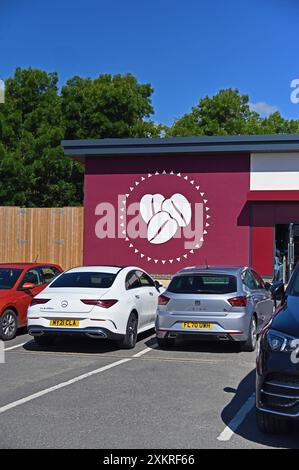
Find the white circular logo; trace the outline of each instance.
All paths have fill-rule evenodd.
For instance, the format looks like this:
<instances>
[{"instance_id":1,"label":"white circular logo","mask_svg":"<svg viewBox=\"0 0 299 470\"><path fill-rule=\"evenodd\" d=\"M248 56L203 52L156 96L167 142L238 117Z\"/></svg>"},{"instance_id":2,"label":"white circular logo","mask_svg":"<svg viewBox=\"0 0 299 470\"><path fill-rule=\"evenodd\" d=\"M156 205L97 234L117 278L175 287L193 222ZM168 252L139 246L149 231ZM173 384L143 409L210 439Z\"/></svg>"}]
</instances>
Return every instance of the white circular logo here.
<instances>
[{"instance_id":1,"label":"white circular logo","mask_svg":"<svg viewBox=\"0 0 299 470\"><path fill-rule=\"evenodd\" d=\"M135 254L149 262L159 263L163 264L181 262L192 256L198 250L202 247L210 225L210 209L205 191L193 175L184 174L180 172L162 170L142 175L132 183L127 192L120 200L119 229L121 235Z\"/></svg>"}]
</instances>

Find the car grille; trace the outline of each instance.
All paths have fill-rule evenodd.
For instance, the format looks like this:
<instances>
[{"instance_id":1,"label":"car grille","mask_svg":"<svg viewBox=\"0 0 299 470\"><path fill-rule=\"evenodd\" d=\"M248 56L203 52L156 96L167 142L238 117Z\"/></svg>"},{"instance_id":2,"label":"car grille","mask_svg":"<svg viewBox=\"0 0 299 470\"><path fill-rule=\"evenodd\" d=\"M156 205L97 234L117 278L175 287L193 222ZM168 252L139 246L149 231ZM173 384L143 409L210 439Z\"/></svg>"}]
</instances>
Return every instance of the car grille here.
<instances>
[{"instance_id":1,"label":"car grille","mask_svg":"<svg viewBox=\"0 0 299 470\"><path fill-rule=\"evenodd\" d=\"M299 389L299 375L290 374L284 373L271 373L267 375L266 380L269 381L273 381L278 382L284 384L288 384L292 385L297 384Z\"/></svg>"},{"instance_id":2,"label":"car grille","mask_svg":"<svg viewBox=\"0 0 299 470\"><path fill-rule=\"evenodd\" d=\"M262 388L261 392L261 396L262 402L264 406L273 408L280 411L287 410L291 413L294 411L296 412L299 404L299 376L296 375L272 373L267 376Z\"/></svg>"}]
</instances>

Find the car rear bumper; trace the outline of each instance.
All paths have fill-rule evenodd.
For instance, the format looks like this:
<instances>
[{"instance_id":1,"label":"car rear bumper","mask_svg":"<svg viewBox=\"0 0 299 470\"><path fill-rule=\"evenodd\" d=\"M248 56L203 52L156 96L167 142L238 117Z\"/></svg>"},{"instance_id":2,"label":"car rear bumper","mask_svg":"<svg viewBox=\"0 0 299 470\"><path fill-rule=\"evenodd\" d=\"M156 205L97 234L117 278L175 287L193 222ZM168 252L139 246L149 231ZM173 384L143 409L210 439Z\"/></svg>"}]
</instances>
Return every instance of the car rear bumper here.
<instances>
[{"instance_id":1,"label":"car rear bumper","mask_svg":"<svg viewBox=\"0 0 299 470\"><path fill-rule=\"evenodd\" d=\"M192 331L173 331L157 330L156 328L156 334L157 338L175 338L180 336L193 337L199 340L214 341L245 341L244 335L237 333L227 332L223 331L222 333L215 333Z\"/></svg>"},{"instance_id":2,"label":"car rear bumper","mask_svg":"<svg viewBox=\"0 0 299 470\"><path fill-rule=\"evenodd\" d=\"M112 332L106 328L100 327L73 328L67 328L63 327L61 328L51 327L47 327L36 325L32 326L28 326L28 332L31 336L56 335L67 335L86 336L94 338L105 339L119 340L123 339L124 335Z\"/></svg>"},{"instance_id":3,"label":"car rear bumper","mask_svg":"<svg viewBox=\"0 0 299 470\"><path fill-rule=\"evenodd\" d=\"M200 339L206 339L240 341L246 341L248 337L249 327L250 327L251 315L247 313L232 314L225 316L192 316L169 314L162 310L157 316L156 323L156 333L159 338L173 337L181 335L191 335L196 336ZM183 322L207 323L211 324L211 328L195 329L197 328L183 328Z\"/></svg>"}]
</instances>

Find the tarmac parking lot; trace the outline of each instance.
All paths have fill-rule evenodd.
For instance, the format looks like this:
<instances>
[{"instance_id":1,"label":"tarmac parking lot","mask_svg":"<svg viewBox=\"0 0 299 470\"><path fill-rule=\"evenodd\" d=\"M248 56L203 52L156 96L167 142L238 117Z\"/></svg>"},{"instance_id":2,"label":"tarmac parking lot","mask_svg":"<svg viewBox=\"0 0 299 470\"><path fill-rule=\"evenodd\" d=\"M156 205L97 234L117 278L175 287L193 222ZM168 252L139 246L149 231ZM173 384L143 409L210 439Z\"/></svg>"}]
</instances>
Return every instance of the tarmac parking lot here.
<instances>
[{"instance_id":1,"label":"tarmac parking lot","mask_svg":"<svg viewBox=\"0 0 299 470\"><path fill-rule=\"evenodd\" d=\"M81 338L68 338L60 341L51 348L38 347L25 330L21 330L15 339L5 343L5 363L0 364L1 379L0 386L0 448L143 448L147 449L218 448L299 448L295 432L284 436L265 436L258 431L255 423L254 400L255 366L255 353L240 352L236 346L228 343L180 342L171 350L162 350L157 347L153 331L141 335L134 350L120 350L111 342Z\"/></svg>"}]
</instances>

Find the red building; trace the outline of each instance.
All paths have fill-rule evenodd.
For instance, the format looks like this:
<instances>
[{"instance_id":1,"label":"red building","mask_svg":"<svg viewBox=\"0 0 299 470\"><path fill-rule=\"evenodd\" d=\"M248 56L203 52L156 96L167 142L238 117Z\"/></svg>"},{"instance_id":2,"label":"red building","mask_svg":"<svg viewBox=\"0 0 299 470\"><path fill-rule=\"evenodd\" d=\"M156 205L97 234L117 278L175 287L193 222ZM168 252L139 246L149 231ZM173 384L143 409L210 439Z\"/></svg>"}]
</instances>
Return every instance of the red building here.
<instances>
[{"instance_id":1,"label":"red building","mask_svg":"<svg viewBox=\"0 0 299 470\"><path fill-rule=\"evenodd\" d=\"M84 215L84 264L131 264L141 266L150 273L171 274L183 267L202 264L251 265L264 276L272 277L276 252L281 256L287 253L291 226L293 227L295 258L299 257L299 186L299 134L291 135L227 136L160 139L118 139L63 141L65 155L79 160L85 164Z\"/></svg>"}]
</instances>

